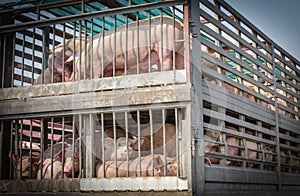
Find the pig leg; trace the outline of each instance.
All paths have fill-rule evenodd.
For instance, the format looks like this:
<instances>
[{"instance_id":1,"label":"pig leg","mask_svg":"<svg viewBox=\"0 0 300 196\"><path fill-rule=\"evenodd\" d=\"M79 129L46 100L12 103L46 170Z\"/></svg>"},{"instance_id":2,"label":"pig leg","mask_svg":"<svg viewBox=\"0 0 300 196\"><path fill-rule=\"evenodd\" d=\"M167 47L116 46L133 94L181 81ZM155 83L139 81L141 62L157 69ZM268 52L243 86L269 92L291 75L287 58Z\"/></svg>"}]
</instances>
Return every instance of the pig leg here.
<instances>
[{"instance_id":1,"label":"pig leg","mask_svg":"<svg viewBox=\"0 0 300 196\"><path fill-rule=\"evenodd\" d=\"M172 54L173 52L171 50L167 49L161 49L163 50L159 50L158 53L160 62L159 65L160 63L159 71L160 71L163 70L161 71L171 70L173 65ZM162 53L162 54L160 53L161 51Z\"/></svg>"}]
</instances>

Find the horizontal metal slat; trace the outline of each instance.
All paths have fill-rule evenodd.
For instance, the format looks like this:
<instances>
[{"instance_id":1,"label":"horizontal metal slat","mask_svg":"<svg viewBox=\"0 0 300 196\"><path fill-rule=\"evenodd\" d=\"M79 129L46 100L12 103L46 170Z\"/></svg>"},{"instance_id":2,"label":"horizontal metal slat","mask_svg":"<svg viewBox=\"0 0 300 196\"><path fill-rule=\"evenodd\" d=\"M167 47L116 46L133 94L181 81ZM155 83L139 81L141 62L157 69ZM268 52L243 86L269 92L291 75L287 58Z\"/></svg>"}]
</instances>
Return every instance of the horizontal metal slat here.
<instances>
[{"instance_id":1,"label":"horizontal metal slat","mask_svg":"<svg viewBox=\"0 0 300 196\"><path fill-rule=\"evenodd\" d=\"M153 87L149 88L131 89L114 91L96 92L72 94L56 96L41 97L18 99L2 101L0 103L0 119L7 118L11 115L24 114L22 115L46 112L70 111L108 107L116 107L134 105L153 104L157 104L173 102L183 102L190 101L191 98L190 93L190 85L173 85L171 86Z\"/></svg>"},{"instance_id":2,"label":"horizontal metal slat","mask_svg":"<svg viewBox=\"0 0 300 196\"><path fill-rule=\"evenodd\" d=\"M135 191L152 191L150 190L157 191L162 191L166 190L171 191L184 190L188 190L188 183L187 178L167 177L163 177L159 178L155 177L140 177L136 178L111 178L99 179L95 178L91 179L80 179L80 191L99 191L103 190L108 191L128 191L126 190Z\"/></svg>"}]
</instances>

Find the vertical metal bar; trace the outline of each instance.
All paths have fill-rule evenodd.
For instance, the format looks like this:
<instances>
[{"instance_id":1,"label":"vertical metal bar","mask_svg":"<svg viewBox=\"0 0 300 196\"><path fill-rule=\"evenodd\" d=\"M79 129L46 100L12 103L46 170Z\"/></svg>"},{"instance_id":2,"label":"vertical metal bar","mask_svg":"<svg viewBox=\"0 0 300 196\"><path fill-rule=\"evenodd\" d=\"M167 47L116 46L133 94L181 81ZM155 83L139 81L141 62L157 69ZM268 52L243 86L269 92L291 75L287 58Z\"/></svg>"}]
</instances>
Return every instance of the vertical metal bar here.
<instances>
[{"instance_id":1,"label":"vertical metal bar","mask_svg":"<svg viewBox=\"0 0 300 196\"><path fill-rule=\"evenodd\" d=\"M5 64L6 60L6 54L5 56L6 52L6 35L4 35L3 38L3 54L2 65L2 69L1 84L1 88L4 88L5 84L4 86L5 82L5 70L6 62ZM2 44L2 41L1 42Z\"/></svg>"},{"instance_id":2,"label":"vertical metal bar","mask_svg":"<svg viewBox=\"0 0 300 196\"><path fill-rule=\"evenodd\" d=\"M54 54L55 54L55 30L56 26L54 23L52 32L53 36L52 41L53 50L52 55L53 53L52 58L53 58L52 62L51 67L52 72L51 73L51 83L52 83L56 82L54 80L54 66L55 58L56 58ZM48 66L50 66L49 64Z\"/></svg>"},{"instance_id":3,"label":"vertical metal bar","mask_svg":"<svg viewBox=\"0 0 300 196\"><path fill-rule=\"evenodd\" d=\"M163 151L164 159L164 163L167 163L167 159L166 156L167 158L166 145L166 129L165 118L166 120L165 115L165 110L163 107L162 112L162 117L163 133ZM166 171L167 173L167 164L164 164L164 176L168 175L167 174Z\"/></svg>"},{"instance_id":4,"label":"vertical metal bar","mask_svg":"<svg viewBox=\"0 0 300 196\"><path fill-rule=\"evenodd\" d=\"M43 29L42 38L42 44L43 42L42 51L42 60L41 77L41 84L44 84L44 79L45 79L44 75L47 62L46 61L46 56L48 45L48 41L47 39L49 38L46 38L46 33L48 37L49 36L49 32L47 28ZM54 61L54 55L51 56L53 57L52 61ZM49 64L48 66L50 66Z\"/></svg>"},{"instance_id":5,"label":"vertical metal bar","mask_svg":"<svg viewBox=\"0 0 300 196\"><path fill-rule=\"evenodd\" d=\"M81 80L81 72L82 58L82 54L81 56L82 52L82 20L80 20L79 23L79 41L80 39L79 44L79 55L80 53L79 57L78 62L79 60L78 64L78 68L77 66L78 72L78 80Z\"/></svg>"},{"instance_id":6,"label":"vertical metal bar","mask_svg":"<svg viewBox=\"0 0 300 196\"><path fill-rule=\"evenodd\" d=\"M116 55L117 57L116 50L116 42L117 36L116 38L117 34L117 26L116 19L116 15L114 15L114 32L113 37L114 35L113 41L114 39L113 46L113 72L112 76L114 77L116 73Z\"/></svg>"},{"instance_id":7,"label":"vertical metal bar","mask_svg":"<svg viewBox=\"0 0 300 196\"><path fill-rule=\"evenodd\" d=\"M199 1L189 1L188 6L190 6L183 11L185 11L184 15L185 17L190 16L188 21L194 23L194 27L187 32L193 32L193 39L190 40L192 45L193 50L190 50L190 61L191 77L191 83L194 85L193 100L194 105L191 106L192 117L191 121L192 135L194 135L194 144L195 148L193 168L194 173L192 171L193 179L193 189L197 195L204 195L205 191L205 174L204 170L205 166L204 161L204 144L203 140L204 136L203 129L203 113L202 76L201 61L199 57L201 56L201 52L200 45L201 41L200 28L200 23L199 19L200 13Z\"/></svg>"},{"instance_id":8,"label":"vertical metal bar","mask_svg":"<svg viewBox=\"0 0 300 196\"><path fill-rule=\"evenodd\" d=\"M19 120L16 120L15 129L15 144L14 142L15 150L15 154L18 156L16 157L20 157L19 150ZM14 177L18 177L19 175L16 171L16 176Z\"/></svg>"},{"instance_id":9,"label":"vertical metal bar","mask_svg":"<svg viewBox=\"0 0 300 196\"><path fill-rule=\"evenodd\" d=\"M136 73L139 74L140 70L139 71L140 67L140 43L139 41L140 37L139 33L140 35L139 20L139 12L137 12L137 18L136 16L137 20L136 22L137 36L137 66L136 66L137 68Z\"/></svg>"},{"instance_id":10,"label":"vertical metal bar","mask_svg":"<svg viewBox=\"0 0 300 196\"><path fill-rule=\"evenodd\" d=\"M151 109L149 109L149 116L150 120L149 118L150 128L150 141L151 151L151 155L152 159L151 160L152 176L154 176L154 156L153 141L153 113Z\"/></svg>"},{"instance_id":11,"label":"vertical metal bar","mask_svg":"<svg viewBox=\"0 0 300 196\"><path fill-rule=\"evenodd\" d=\"M62 120L62 173L64 173L65 159L65 118L63 115ZM64 178L64 175L62 175L62 178Z\"/></svg>"},{"instance_id":12,"label":"vertical metal bar","mask_svg":"<svg viewBox=\"0 0 300 196\"><path fill-rule=\"evenodd\" d=\"M276 139L276 147L277 157L277 161L278 187L278 191L281 191L282 189L281 171L280 152L280 141L279 122L278 110L277 95L277 89L276 74L276 70L275 53L274 44L272 41L271 45L272 51L272 56L273 74L274 91L273 98L274 96L275 112L274 110L275 116L275 121Z\"/></svg>"},{"instance_id":13,"label":"vertical metal bar","mask_svg":"<svg viewBox=\"0 0 300 196\"><path fill-rule=\"evenodd\" d=\"M83 141L82 134L82 118L81 114L78 115L79 121L79 126L78 124L79 128L78 126L79 138L80 138L79 143L79 148L81 151L82 147L82 139ZM82 159L85 158L83 153L79 153L79 167L80 171L79 172L79 176L82 177L83 175L82 170L83 172L83 166ZM86 148L84 146L83 152L86 152ZM75 119L74 117L73 122Z\"/></svg>"},{"instance_id":14,"label":"vertical metal bar","mask_svg":"<svg viewBox=\"0 0 300 196\"><path fill-rule=\"evenodd\" d=\"M91 159L90 164L92 167L91 174L91 178L92 178L94 173L95 173L94 157L95 152L94 149L95 143L94 139L95 139L94 135L95 131L95 124L94 126L95 118L94 120L95 115L91 114L90 115L90 127L91 133L90 131L91 140L91 144L90 146L92 154L91 155Z\"/></svg>"},{"instance_id":15,"label":"vertical metal bar","mask_svg":"<svg viewBox=\"0 0 300 196\"><path fill-rule=\"evenodd\" d=\"M129 112L125 111L125 124L126 138L126 146L128 146L128 113ZM127 170L127 174L126 174L128 178L129 176L129 156L128 152L126 156L127 166L126 164Z\"/></svg>"},{"instance_id":16,"label":"vertical metal bar","mask_svg":"<svg viewBox=\"0 0 300 196\"><path fill-rule=\"evenodd\" d=\"M23 149L23 144L22 146L23 142L23 119L19 121L21 125L20 127L21 131L20 136L20 140L18 142L20 152L19 153L20 160L21 160L22 160L23 152L22 147ZM22 171L23 165L22 161L21 161L20 162L20 179L22 175Z\"/></svg>"},{"instance_id":17,"label":"vertical metal bar","mask_svg":"<svg viewBox=\"0 0 300 196\"><path fill-rule=\"evenodd\" d=\"M176 141L175 144L176 151L175 149L176 155L176 161L177 169L176 174L177 172L177 178L179 175L179 167L180 169L179 164L179 142L178 144L179 140L179 129L178 120L179 122L178 117L178 108L175 108L175 123L176 133L175 140Z\"/></svg>"},{"instance_id":18,"label":"vertical metal bar","mask_svg":"<svg viewBox=\"0 0 300 196\"><path fill-rule=\"evenodd\" d=\"M43 162L44 152L45 148L44 150L44 119L41 119L40 122L40 132L41 130L40 137L41 135L40 142L40 152L41 150L40 159L41 164ZM41 178L45 177L43 175L43 163L41 167L40 174ZM53 165L52 159L53 160L52 158L51 163Z\"/></svg>"},{"instance_id":19,"label":"vertical metal bar","mask_svg":"<svg viewBox=\"0 0 300 196\"><path fill-rule=\"evenodd\" d=\"M32 69L31 76L31 84L35 83L34 82L34 68L35 62L34 64L35 54L35 30L37 29L33 28L33 30L32 35L33 33L32 40L33 40L32 43L32 52L31 65Z\"/></svg>"},{"instance_id":20,"label":"vertical metal bar","mask_svg":"<svg viewBox=\"0 0 300 196\"><path fill-rule=\"evenodd\" d=\"M87 114L83 114L82 117L82 121L83 125L82 130L82 139L85 144L85 155L83 159L83 160L85 175L86 178L89 178L90 168L88 162L88 160L90 156L89 141L87 136L89 133L87 132L89 128L89 123L88 125L89 120L88 119Z\"/></svg>"},{"instance_id":21,"label":"vertical metal bar","mask_svg":"<svg viewBox=\"0 0 300 196\"><path fill-rule=\"evenodd\" d=\"M101 113L101 136L102 140L101 143L102 147L101 145L102 153L102 159L104 165L105 163L105 152L104 148L105 150L104 139L104 115L105 114ZM103 175L104 173L103 177L105 178L106 176L105 167L103 167Z\"/></svg>"},{"instance_id":22,"label":"vertical metal bar","mask_svg":"<svg viewBox=\"0 0 300 196\"><path fill-rule=\"evenodd\" d=\"M74 155L75 149L75 139L78 139L76 138L75 137L75 117L73 114L72 127L72 153L73 151L72 156L73 160L75 159L75 153ZM74 178L75 174L74 167L75 169L75 161L73 161L72 165L72 178ZM81 148L80 148L77 146L79 149L78 148L78 153L81 154ZM79 170L81 169L80 167Z\"/></svg>"},{"instance_id":23,"label":"vertical metal bar","mask_svg":"<svg viewBox=\"0 0 300 196\"><path fill-rule=\"evenodd\" d=\"M16 43L15 45L16 41L16 34L14 34L13 40L13 44L12 59L12 64L11 62L12 66L12 70L11 75L12 73L11 78L11 87L15 86L14 85L14 74L15 70L14 72L15 62L15 51Z\"/></svg>"},{"instance_id":24,"label":"vertical metal bar","mask_svg":"<svg viewBox=\"0 0 300 196\"><path fill-rule=\"evenodd\" d=\"M113 127L114 143L114 152L117 152L117 141L116 132L116 128L115 123L116 125L115 118L115 112L113 112ZM115 158L114 156L115 162L115 175L116 173L115 177L118 177L118 172L117 161L118 163L117 158L117 153L115 153Z\"/></svg>"},{"instance_id":25,"label":"vertical metal bar","mask_svg":"<svg viewBox=\"0 0 300 196\"><path fill-rule=\"evenodd\" d=\"M65 82L65 46L66 32L65 34L66 29L66 25L67 24L63 23L63 44L62 59L62 63L61 61L62 65L62 82ZM74 59L73 61L75 61Z\"/></svg>"},{"instance_id":26,"label":"vertical metal bar","mask_svg":"<svg viewBox=\"0 0 300 196\"><path fill-rule=\"evenodd\" d=\"M94 26L94 21L92 17L91 22L91 33L89 43L90 43L89 47L90 57L89 65L90 67L90 79L93 79L93 45L94 33L93 35L94 28L93 30Z\"/></svg>"},{"instance_id":27,"label":"vertical metal bar","mask_svg":"<svg viewBox=\"0 0 300 196\"><path fill-rule=\"evenodd\" d=\"M186 82L190 82L191 80L190 57L190 31L189 20L190 22L189 13L189 4L185 4L183 7L184 13L183 17L184 21L183 20L184 25L183 29L184 39L184 47L183 54L179 54L181 55L184 55L184 69L186 69Z\"/></svg>"},{"instance_id":28,"label":"vertical metal bar","mask_svg":"<svg viewBox=\"0 0 300 196\"><path fill-rule=\"evenodd\" d=\"M128 15L126 15L125 24L125 55L124 70L124 75L127 75L128 63ZM127 116L127 113L126 114Z\"/></svg>"},{"instance_id":29,"label":"vertical metal bar","mask_svg":"<svg viewBox=\"0 0 300 196\"><path fill-rule=\"evenodd\" d=\"M10 153L13 153L13 122L15 121L11 120L10 123L11 123L10 130L10 148L9 146L10 150ZM11 168L12 164L12 158L10 158L10 162L9 173L9 179L12 179L12 166Z\"/></svg>"},{"instance_id":30,"label":"vertical metal bar","mask_svg":"<svg viewBox=\"0 0 300 196\"><path fill-rule=\"evenodd\" d=\"M54 119L55 118L51 117L51 142L50 140L51 146L50 148L51 154L50 156L51 158L52 161L54 157L53 157L54 155L53 154L54 140ZM51 164L51 172L50 176L51 174L51 179L53 179L53 164Z\"/></svg>"},{"instance_id":31,"label":"vertical metal bar","mask_svg":"<svg viewBox=\"0 0 300 196\"><path fill-rule=\"evenodd\" d=\"M33 143L32 138L32 119L30 119L30 128L29 133L30 131L29 140L30 144L28 145L30 145L29 149L29 153L30 167L30 172L29 176L31 180L33 176L32 175L33 168L32 155L32 141Z\"/></svg>"},{"instance_id":32,"label":"vertical metal bar","mask_svg":"<svg viewBox=\"0 0 300 196\"><path fill-rule=\"evenodd\" d=\"M173 35L172 33L173 39L173 45L172 49L173 53L172 65L174 74L174 83L176 78L175 77L176 64L175 66L176 60L175 45L177 40L175 40L175 9L173 5L172 10L173 10L172 14L173 24L172 23L173 27L173 33L172 31ZM178 53L177 55L179 55Z\"/></svg>"},{"instance_id":33,"label":"vertical metal bar","mask_svg":"<svg viewBox=\"0 0 300 196\"><path fill-rule=\"evenodd\" d=\"M75 81L76 76L76 72L75 68L76 70L75 64L76 60L75 59L75 51L76 47L75 49L76 39L77 39L76 36L76 22L74 22L74 26L73 37L72 42L73 40L73 46L72 50L74 51L72 55L73 55L73 63L72 61L73 74L72 81ZM81 42L80 38L79 37L79 42ZM79 47L81 46L79 43ZM79 66L80 66L79 62L78 65Z\"/></svg>"},{"instance_id":34,"label":"vertical metal bar","mask_svg":"<svg viewBox=\"0 0 300 196\"><path fill-rule=\"evenodd\" d=\"M152 70L151 59L151 12L152 11L148 10L148 47L147 45L148 51L148 55L149 53L148 60L148 73L150 74Z\"/></svg>"},{"instance_id":35,"label":"vertical metal bar","mask_svg":"<svg viewBox=\"0 0 300 196\"><path fill-rule=\"evenodd\" d=\"M87 48L87 22L88 21L84 20L84 68L83 72L84 76L83 79L86 80L87 76L87 59L88 61L87 57L88 59Z\"/></svg>"},{"instance_id":36,"label":"vertical metal bar","mask_svg":"<svg viewBox=\"0 0 300 196\"><path fill-rule=\"evenodd\" d=\"M138 109L137 113L137 117L138 129L138 152L139 164L139 168L140 176L142 176L141 161L141 139L140 141L141 134L140 119L140 112Z\"/></svg>"},{"instance_id":37,"label":"vertical metal bar","mask_svg":"<svg viewBox=\"0 0 300 196\"><path fill-rule=\"evenodd\" d=\"M160 57L160 67L161 65L160 71L163 71L164 70L163 59L163 46L164 48L163 43L163 12L161 8L159 9L160 11L160 38L161 42L159 43L161 44L160 47L160 55L159 53Z\"/></svg>"},{"instance_id":38,"label":"vertical metal bar","mask_svg":"<svg viewBox=\"0 0 300 196\"><path fill-rule=\"evenodd\" d=\"M105 17L102 17L102 37L98 39L102 39L102 44L101 49L102 47L101 54L101 58L102 56L101 61L101 76L103 79L104 75L104 57L103 59L104 55L104 47L105 49L104 45L105 39L104 40L105 34Z\"/></svg>"},{"instance_id":39,"label":"vertical metal bar","mask_svg":"<svg viewBox=\"0 0 300 196\"><path fill-rule=\"evenodd\" d=\"M2 121L1 120L0 133L0 157L2 161L3 160L2 150L3 148L3 138L4 124L3 126L4 122ZM2 162L1 160L0 162L0 179L4 178L2 176Z\"/></svg>"},{"instance_id":40,"label":"vertical metal bar","mask_svg":"<svg viewBox=\"0 0 300 196\"><path fill-rule=\"evenodd\" d=\"M22 57L21 55L22 61L21 76L21 86L24 86L24 71L25 65L24 67L25 59L25 34L23 30L22 33Z\"/></svg>"}]
</instances>

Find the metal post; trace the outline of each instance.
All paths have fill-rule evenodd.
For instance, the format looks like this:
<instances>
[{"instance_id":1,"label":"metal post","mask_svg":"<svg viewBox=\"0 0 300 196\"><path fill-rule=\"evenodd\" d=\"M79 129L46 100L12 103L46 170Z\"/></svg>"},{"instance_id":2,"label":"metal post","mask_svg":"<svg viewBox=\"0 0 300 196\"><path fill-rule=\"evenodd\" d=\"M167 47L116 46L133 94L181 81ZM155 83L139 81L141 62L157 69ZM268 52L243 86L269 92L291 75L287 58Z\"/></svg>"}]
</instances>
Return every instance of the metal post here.
<instances>
[{"instance_id":1,"label":"metal post","mask_svg":"<svg viewBox=\"0 0 300 196\"><path fill-rule=\"evenodd\" d=\"M200 12L199 1L195 1L189 0L189 17L191 32L192 36L191 41L192 50L190 51L191 81L193 88L194 88L193 101L194 106L192 106L192 130L194 130L194 151L193 168L193 189L198 196L204 194L205 188L205 175L204 168L205 170L204 159L204 153L203 130L203 117L202 110L203 106L202 99L202 72L200 60L201 52L200 37L201 39L200 30L200 19L199 21Z\"/></svg>"},{"instance_id":2,"label":"metal post","mask_svg":"<svg viewBox=\"0 0 300 196\"><path fill-rule=\"evenodd\" d=\"M276 74L275 67L276 69L275 56L274 48L274 44L272 41L271 45L272 51L272 56L273 74L274 91L273 98L274 96L275 112L274 110L275 116L275 123L276 139L276 143L277 161L277 165L278 183L278 191L280 191L282 190L281 181L281 171L280 154L280 146L279 129L279 120L278 111L277 94L277 89Z\"/></svg>"}]
</instances>

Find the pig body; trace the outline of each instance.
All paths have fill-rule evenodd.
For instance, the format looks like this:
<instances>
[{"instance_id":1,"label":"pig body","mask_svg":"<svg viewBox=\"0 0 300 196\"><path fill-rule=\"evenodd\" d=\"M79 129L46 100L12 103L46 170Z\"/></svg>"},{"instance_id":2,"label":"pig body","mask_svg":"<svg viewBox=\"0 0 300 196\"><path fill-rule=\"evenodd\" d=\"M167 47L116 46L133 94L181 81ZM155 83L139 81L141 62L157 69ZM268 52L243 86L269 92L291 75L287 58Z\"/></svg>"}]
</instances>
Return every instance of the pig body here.
<instances>
[{"instance_id":1,"label":"pig body","mask_svg":"<svg viewBox=\"0 0 300 196\"><path fill-rule=\"evenodd\" d=\"M218 137L217 135L213 135L205 134L204 137L205 142L204 143L204 149L205 153L208 152L218 152L218 149L219 145L220 144L214 143L213 142L214 141L217 141ZM220 160L218 158L208 157L206 155L205 159L205 163L210 164L208 165L214 164L218 164ZM213 141L212 142L208 142L209 141ZM208 141L206 141L207 139Z\"/></svg>"},{"instance_id":2,"label":"pig body","mask_svg":"<svg viewBox=\"0 0 300 196\"><path fill-rule=\"evenodd\" d=\"M72 144L72 140L65 138L66 139L64 143L63 144L60 140L55 144L54 144L52 148L50 147L45 151L43 156L42 165L40 165L39 171L37 177L37 179L51 179L51 178L52 166L53 168L53 178L55 179L62 178L63 175L65 179L66 178L75 177L72 174L74 170L74 174L78 173L79 169L79 138L76 139L74 143L74 147ZM64 145L64 158L62 155L63 147ZM53 156L51 156L51 148L53 152Z\"/></svg>"},{"instance_id":3,"label":"pig body","mask_svg":"<svg viewBox=\"0 0 300 196\"><path fill-rule=\"evenodd\" d=\"M239 138L233 137L234 136L230 136L226 138L226 139L227 144L229 144L227 148L227 155L232 156L237 156L239 153L239 148L234 146L240 146L239 145ZM228 161L230 160L226 161L226 165L230 165L232 162L233 161ZM233 146L231 146L232 144Z\"/></svg>"},{"instance_id":4,"label":"pig body","mask_svg":"<svg viewBox=\"0 0 300 196\"><path fill-rule=\"evenodd\" d=\"M56 155L55 154L53 159L49 158L44 158L42 164L41 163L37 174L37 179L59 179L63 177L64 175L63 171L62 156L62 152L60 151ZM53 172L53 176L51 176L51 173ZM53 170L52 169L53 166Z\"/></svg>"},{"instance_id":5,"label":"pig body","mask_svg":"<svg viewBox=\"0 0 300 196\"><path fill-rule=\"evenodd\" d=\"M273 151L271 147L267 145L264 145L263 148L265 155L265 161L270 162L274 161L273 160L273 154L270 154L274 152Z\"/></svg>"},{"instance_id":6,"label":"pig body","mask_svg":"<svg viewBox=\"0 0 300 196\"><path fill-rule=\"evenodd\" d=\"M181 69L184 67L183 52L183 42L175 44L174 40L183 40L183 24L176 19L173 27L173 18L164 16L165 17L155 17L151 19L151 26L148 25L149 20L145 20L139 21L139 28L137 28L137 22L128 23L127 30L125 25L118 27L116 33L114 30L106 31L104 37L100 33L92 38L87 38L86 52L84 49L84 37L80 40L77 38L68 40L65 44L62 43L55 47L54 53L49 58L49 66L44 73L44 83L50 83L52 72L54 76L54 82L62 82L63 64L65 68L64 73L64 81L69 81L83 79L95 78L99 78L103 76L111 76L113 67L116 73L121 74L118 70L125 70L125 63L128 69L137 69L137 59L139 59L139 70L149 70L148 60L150 55L151 64L158 64L158 70L171 70L173 63L173 49L176 54L175 59L176 68ZM40 76L35 82L35 84L41 84ZM90 62L90 54L93 54L92 62ZM75 70L73 70L73 61L75 61ZM90 74L91 65L94 73ZM81 56L81 60L74 55ZM65 59L62 59L63 51ZM53 68L51 66L54 58ZM136 41L139 36L139 42ZM65 45L65 51L63 49ZM113 66L115 61L115 67Z\"/></svg>"},{"instance_id":7,"label":"pig body","mask_svg":"<svg viewBox=\"0 0 300 196\"><path fill-rule=\"evenodd\" d=\"M286 164L287 162L287 157L285 156L287 156L285 152L284 151L280 151L280 163L282 164Z\"/></svg>"},{"instance_id":8,"label":"pig body","mask_svg":"<svg viewBox=\"0 0 300 196\"><path fill-rule=\"evenodd\" d=\"M300 166L300 162L296 155L292 153L291 154L291 164L294 166Z\"/></svg>"},{"instance_id":9,"label":"pig body","mask_svg":"<svg viewBox=\"0 0 300 196\"><path fill-rule=\"evenodd\" d=\"M127 155L129 160L137 157L138 155L138 139L128 139L127 146L126 143L126 139L125 137L121 137L117 139L116 144L116 148L115 150L114 139L107 137L109 138L105 138L105 161L111 160L112 161L116 159L116 160L123 161L127 160ZM145 140L141 139L141 146L143 145L144 141Z\"/></svg>"},{"instance_id":10,"label":"pig body","mask_svg":"<svg viewBox=\"0 0 300 196\"><path fill-rule=\"evenodd\" d=\"M116 165L114 161L110 161L103 163L105 164L98 165L96 169L98 178L103 178L104 176L103 170L105 166L105 177L107 178L118 177L135 177L144 176L142 177L149 176L163 176L164 174L164 156L155 154L154 156L150 155L142 157L141 158L141 162L139 158L138 158L127 161L123 161L117 162L117 170L116 169ZM172 175L172 176L177 174L177 168L176 161L172 160L167 163L167 170L166 174L170 176ZM153 162L153 168L152 165L152 160ZM117 175L116 176L116 171L117 171Z\"/></svg>"},{"instance_id":11,"label":"pig body","mask_svg":"<svg viewBox=\"0 0 300 196\"><path fill-rule=\"evenodd\" d=\"M176 155L176 129L175 125L171 124L166 124L165 127L165 140L166 156L169 157L175 157ZM164 149L163 128L162 124L154 124L153 127L153 136L152 134L153 142L153 150L154 154L164 154ZM151 134L150 127L148 127L142 130L141 131L141 136L144 140L144 142L141 148L142 149L142 153L143 155L147 155L151 154Z\"/></svg>"},{"instance_id":12,"label":"pig body","mask_svg":"<svg viewBox=\"0 0 300 196\"><path fill-rule=\"evenodd\" d=\"M62 169L62 165L63 166L61 161L57 159L54 159L52 162L51 159L48 158L44 160L42 164L42 169L41 166L37 174L37 179L61 179L64 175L64 178L68 178L67 177L66 175L65 177ZM53 177L51 177L52 167L53 164Z\"/></svg>"},{"instance_id":13,"label":"pig body","mask_svg":"<svg viewBox=\"0 0 300 196\"><path fill-rule=\"evenodd\" d=\"M248 151L248 159L257 159L257 151L255 151L259 148L258 147L257 143L250 141L249 142L247 139L246 144ZM254 165L253 163L249 162L247 163L248 167L252 168Z\"/></svg>"},{"instance_id":14,"label":"pig body","mask_svg":"<svg viewBox=\"0 0 300 196\"><path fill-rule=\"evenodd\" d=\"M15 175L14 176L15 179L19 179L23 180L32 179L36 178L38 167L38 157L31 157L31 165L30 162L30 156L26 155L21 158L20 158L15 154L10 154L10 156L12 160L14 172Z\"/></svg>"}]
</instances>

